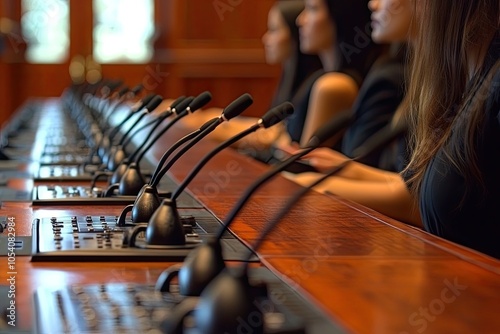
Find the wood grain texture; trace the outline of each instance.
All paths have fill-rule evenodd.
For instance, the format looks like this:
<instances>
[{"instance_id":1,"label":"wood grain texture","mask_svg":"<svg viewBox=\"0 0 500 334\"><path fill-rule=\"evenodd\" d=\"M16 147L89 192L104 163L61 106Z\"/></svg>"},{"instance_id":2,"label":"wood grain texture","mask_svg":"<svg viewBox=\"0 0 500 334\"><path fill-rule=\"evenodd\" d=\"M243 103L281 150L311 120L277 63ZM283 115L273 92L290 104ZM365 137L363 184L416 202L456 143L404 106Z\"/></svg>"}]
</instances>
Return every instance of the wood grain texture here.
<instances>
[{"instance_id":1,"label":"wood grain texture","mask_svg":"<svg viewBox=\"0 0 500 334\"><path fill-rule=\"evenodd\" d=\"M500 261L435 236L338 197L309 192L292 209L258 250L262 263L302 294L311 300L349 332L358 333L491 333L500 327L497 311L500 300ZM18 257L16 265L18 272L18 300L23 320L21 326L29 326L32 322L31 297L36 288L82 283L125 282L153 283L168 263L31 263L27 257ZM223 221L242 194L269 167L230 149L220 153L204 168L188 187L188 191L197 197L201 203ZM246 244L253 245L261 231L300 186L278 175L255 194L237 217L230 229ZM2 203L0 215L15 215L19 235L29 235L32 220L36 218L73 215L118 215L124 207L119 205L38 206L27 203L8 203ZM180 183L197 163L216 144L205 139L178 161L167 174ZM148 159L157 162L165 150L189 131L180 127L176 127L156 144ZM0 280L7 280L4 270L0 275ZM136 144L146 138L135 138ZM5 263L7 259L3 257L0 262Z\"/></svg>"}]
</instances>

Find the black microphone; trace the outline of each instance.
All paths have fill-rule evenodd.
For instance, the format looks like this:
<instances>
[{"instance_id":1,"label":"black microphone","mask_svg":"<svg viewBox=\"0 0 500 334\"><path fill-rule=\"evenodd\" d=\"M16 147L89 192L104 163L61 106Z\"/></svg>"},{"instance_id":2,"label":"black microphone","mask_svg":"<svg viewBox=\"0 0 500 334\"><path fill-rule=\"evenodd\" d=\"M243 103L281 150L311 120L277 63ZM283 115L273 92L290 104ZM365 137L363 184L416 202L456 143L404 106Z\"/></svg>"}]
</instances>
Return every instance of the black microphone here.
<instances>
[{"instance_id":1,"label":"black microphone","mask_svg":"<svg viewBox=\"0 0 500 334\"><path fill-rule=\"evenodd\" d=\"M141 148L148 142L146 141L136 149L134 153L122 160L118 166L117 166L112 174L110 179L108 185L114 184L118 184L123 176L126 172L129 167L131 161L134 161L134 157ZM182 104L189 104L191 100L185 96L181 96L173 102L167 110L159 114L155 120L155 124L149 133L153 133L160 124L174 112L176 107ZM103 177L107 177L111 174L107 170L102 172L96 172L91 182L91 189L95 187L97 181Z\"/></svg>"},{"instance_id":2,"label":"black microphone","mask_svg":"<svg viewBox=\"0 0 500 334\"><path fill-rule=\"evenodd\" d=\"M185 96L181 96L173 102L169 108L168 107L169 114L168 116L175 114L178 115L178 110L184 110L189 107L189 106L194 99L195 98L191 96L187 97ZM149 138L134 151L126 160L137 162L136 158L138 154L141 154L141 151L146 152L149 146L153 144L159 136L157 134L154 139ZM175 119L166 125L164 129L168 129L175 123ZM156 128L150 133L153 134Z\"/></svg>"},{"instance_id":3,"label":"black microphone","mask_svg":"<svg viewBox=\"0 0 500 334\"><path fill-rule=\"evenodd\" d=\"M178 106L174 111L176 113L176 117L159 133L152 139L148 146L143 149L142 152L138 153L137 157L135 161L138 165L145 155L147 151L151 148L158 139L175 124L181 119L191 113L193 113L207 104L211 101L212 97L211 92L205 91L197 96L196 98L186 101L189 102L187 106L183 103L184 104Z\"/></svg>"},{"instance_id":4,"label":"black microphone","mask_svg":"<svg viewBox=\"0 0 500 334\"><path fill-rule=\"evenodd\" d=\"M122 127L138 112L148 105L151 100L157 95L155 94L149 94L135 104L135 105L131 107L128 115L117 125L104 133L98 141L92 152L89 155L88 161L84 165L84 170L86 165L92 162L92 157L96 154L102 159L106 154L111 145L111 143L116 135L120 132Z\"/></svg>"},{"instance_id":5,"label":"black microphone","mask_svg":"<svg viewBox=\"0 0 500 334\"><path fill-rule=\"evenodd\" d=\"M218 153L251 133L256 131L261 128L267 128L278 123L293 113L293 104L286 102L268 111L262 118L258 120L256 124L220 144L214 149L202 158L199 163L195 166L184 180L173 193L171 197L164 200L169 202L168 209L163 210L163 214L159 214L158 210L153 214L146 227L146 241L148 245L170 245L166 240L170 240L170 231L166 232L164 226L166 221L174 225L182 226L176 206L176 200L185 188L206 164ZM167 205L163 202L163 206ZM184 234L181 235L184 239Z\"/></svg>"},{"instance_id":6,"label":"black microphone","mask_svg":"<svg viewBox=\"0 0 500 334\"><path fill-rule=\"evenodd\" d=\"M164 98L157 94L139 114L136 120L120 139L117 145L111 147L107 155L107 159L103 158L103 163L109 171L114 171L119 164L126 156L123 146L128 137L134 137L130 135L132 131L140 122L147 114L149 114L159 106ZM136 132L134 135L138 133Z\"/></svg>"},{"instance_id":7,"label":"black microphone","mask_svg":"<svg viewBox=\"0 0 500 334\"><path fill-rule=\"evenodd\" d=\"M124 159L121 163L115 170L113 174L109 183L110 184L118 183L128 167L129 163L135 161L136 156L145 146L148 143L149 139L140 144L133 153ZM181 104L187 103L188 104L190 100L184 96L180 96L180 97L173 101L167 110L158 115L156 122L154 126L150 131L151 135L161 124L164 120L174 114L177 106Z\"/></svg>"},{"instance_id":8,"label":"black microphone","mask_svg":"<svg viewBox=\"0 0 500 334\"><path fill-rule=\"evenodd\" d=\"M242 113L245 110L253 103L253 99L250 94L245 93L238 98L222 111L222 114L211 123L185 146L155 175L150 183L151 185L156 187L164 175L175 162L188 150L198 142L205 137L221 124L228 121Z\"/></svg>"},{"instance_id":9,"label":"black microphone","mask_svg":"<svg viewBox=\"0 0 500 334\"><path fill-rule=\"evenodd\" d=\"M255 299L258 295L257 290L251 287L248 280L248 272L250 259L283 218L287 215L301 198L312 189L330 177L335 175L353 161L358 161L382 149L388 144L405 134L408 129L406 122L400 122L394 126L390 124L369 138L366 143L355 151L355 158L348 159L327 171L324 175L307 186L302 188L294 194L266 226L257 239L243 264L240 271L233 275L226 270L213 280L202 293L198 304L194 309L194 316L197 329L204 333L236 332L240 325L235 319L241 318L247 320L249 316L260 319L254 323L264 324L264 316L259 308L255 307ZM175 328L182 326L183 320L182 314L173 312L182 316L164 323L168 333L175 333ZM263 327L254 328L255 332L263 331ZM187 315L186 309L182 308L182 312Z\"/></svg>"},{"instance_id":10,"label":"black microphone","mask_svg":"<svg viewBox=\"0 0 500 334\"><path fill-rule=\"evenodd\" d=\"M209 282L214 278L225 268L220 241L224 234L228 229L236 216L256 190L276 175L287 168L291 164L320 145L329 138L345 128L353 119L352 113L347 111L341 113L334 119L322 126L312 137L307 146L298 153L293 155L281 163L273 166L250 186L244 193L233 207L225 219L216 236L207 238L205 242L189 253L181 266L173 266L167 269L160 275L156 286L159 291L169 291L170 287L170 283L174 277L178 276L178 282L180 293L187 296L195 296L199 295Z\"/></svg>"},{"instance_id":11,"label":"black microphone","mask_svg":"<svg viewBox=\"0 0 500 334\"><path fill-rule=\"evenodd\" d=\"M162 324L162 331L169 333L181 333L184 320L187 315L193 313L197 330L203 333L237 333L241 325L236 319L247 319L252 318L257 327L252 328L255 333L263 333L265 321L263 311L256 306L256 299L266 293L266 289L251 286L248 277L250 259L283 218L289 213L300 199L309 191L330 177L335 175L353 161L357 161L379 150L406 132L408 126L404 123L400 123L395 126L390 125L379 131L368 140L369 144L360 149L357 156L352 159L348 159L327 171L324 175L305 187L296 192L265 227L257 239L239 270L232 274L227 270L222 270L206 287L201 293L199 301L195 302L192 300L186 299L175 307L172 313ZM166 282L158 280L156 288L160 291L164 287L159 284ZM182 287L182 277L179 272L179 287ZM211 257L204 257L204 261L211 260ZM165 279L164 273L159 277ZM168 285L173 277L169 277Z\"/></svg>"},{"instance_id":12,"label":"black microphone","mask_svg":"<svg viewBox=\"0 0 500 334\"><path fill-rule=\"evenodd\" d=\"M248 94L244 94L227 106L219 117L216 117L208 121L197 130L192 132L179 140L163 155L158 164L149 183L144 186L140 191L134 203L124 208L121 213L117 223L120 227L125 224L125 218L128 212L132 211L132 223L142 223L150 221L161 204L170 205L169 203L161 202L157 190L157 186L163 176L174 163L188 150L217 127L221 123L237 116L249 107L253 102L252 97ZM166 165L162 168L168 157L172 153L184 144L186 145L181 149L168 161Z\"/></svg>"},{"instance_id":13,"label":"black microphone","mask_svg":"<svg viewBox=\"0 0 500 334\"><path fill-rule=\"evenodd\" d=\"M116 188L119 189L119 195L137 195L146 182L145 181L140 170L140 162L147 152L162 135L178 121L190 113L193 113L208 103L212 97L210 93L207 91L200 94L195 98L190 97L185 99L176 106L172 107L172 112L177 113L177 116L161 131L151 140L147 146L142 148L142 153L138 156L133 155L128 159L131 161L125 173L120 178L118 183L111 186L105 195L112 193Z\"/></svg>"},{"instance_id":14,"label":"black microphone","mask_svg":"<svg viewBox=\"0 0 500 334\"><path fill-rule=\"evenodd\" d=\"M194 178L205 165L218 153L224 149L232 145L243 138L261 128L268 128L280 122L293 113L294 109L293 105L289 102L285 102L275 107L270 110L252 126L220 144L210 152L195 166L184 180L172 194L171 199L175 201L185 188Z\"/></svg>"},{"instance_id":15,"label":"black microphone","mask_svg":"<svg viewBox=\"0 0 500 334\"><path fill-rule=\"evenodd\" d=\"M106 137L111 143L114 138L121 130L124 125L135 115L139 112L141 111L148 106L151 101L158 95L153 93L149 94L139 101L132 106L131 107L129 111L129 114L125 116L123 120L118 124L112 128L111 128L109 132L105 137Z\"/></svg>"},{"instance_id":16,"label":"black microphone","mask_svg":"<svg viewBox=\"0 0 500 334\"><path fill-rule=\"evenodd\" d=\"M118 226L125 226L125 218L128 212L131 212L131 219L134 224L148 222L152 215L160 205L161 203L160 197L156 186L151 186L151 180L143 186L139 192L133 204L127 205L122 211L117 222ZM209 120L198 129L184 136L171 146L164 154L153 175L154 176L164 160L180 147L194 138L210 125L218 120L217 116L216 118Z\"/></svg>"}]
</instances>

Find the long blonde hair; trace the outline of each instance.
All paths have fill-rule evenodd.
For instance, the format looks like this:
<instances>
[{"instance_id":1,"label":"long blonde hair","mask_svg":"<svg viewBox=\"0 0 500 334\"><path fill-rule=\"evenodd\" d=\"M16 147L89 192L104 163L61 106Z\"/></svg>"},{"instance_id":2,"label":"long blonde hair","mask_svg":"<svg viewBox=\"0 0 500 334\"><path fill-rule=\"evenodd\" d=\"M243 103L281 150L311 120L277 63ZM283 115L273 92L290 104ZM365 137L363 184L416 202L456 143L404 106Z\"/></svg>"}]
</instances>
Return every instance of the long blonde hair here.
<instances>
[{"instance_id":1,"label":"long blonde hair","mask_svg":"<svg viewBox=\"0 0 500 334\"><path fill-rule=\"evenodd\" d=\"M412 131L410 143L413 150L412 156L405 172L412 176L408 180L410 188L415 194L419 193L426 168L431 160L441 148L445 149L444 153L449 161L465 178L468 185L474 184L474 180L482 181L474 144L477 137L477 132L484 119L484 103L489 94L484 94L484 90L490 91L493 76L499 68L498 58L491 70L475 69L475 75L470 77L469 50L480 49L484 51L489 45L492 38L498 34L499 24L499 0L416 0L417 25L417 36L415 42L410 77L410 84L403 106Z\"/></svg>"}]
</instances>

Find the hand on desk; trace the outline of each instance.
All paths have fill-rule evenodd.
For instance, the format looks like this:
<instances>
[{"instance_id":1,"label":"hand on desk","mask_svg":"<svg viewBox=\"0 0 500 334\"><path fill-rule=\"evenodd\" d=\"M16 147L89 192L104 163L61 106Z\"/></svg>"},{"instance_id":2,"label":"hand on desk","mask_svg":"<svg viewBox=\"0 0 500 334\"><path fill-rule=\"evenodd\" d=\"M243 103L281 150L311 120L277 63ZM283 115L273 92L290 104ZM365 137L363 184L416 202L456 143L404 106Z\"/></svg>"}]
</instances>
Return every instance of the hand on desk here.
<instances>
[{"instance_id":1,"label":"hand on desk","mask_svg":"<svg viewBox=\"0 0 500 334\"><path fill-rule=\"evenodd\" d=\"M345 155L326 147L320 147L307 154L298 161L311 166L319 172L325 172L335 167L340 165L348 159ZM292 143L288 144L284 144L276 145L276 150L281 154L286 157L294 154L298 152L300 148L297 143Z\"/></svg>"},{"instance_id":2,"label":"hand on desk","mask_svg":"<svg viewBox=\"0 0 500 334\"><path fill-rule=\"evenodd\" d=\"M314 150L308 154L303 157L303 159L308 161L310 165L317 169L320 172L325 172L335 167L340 165L349 159L343 154L329 148L321 147Z\"/></svg>"}]
</instances>

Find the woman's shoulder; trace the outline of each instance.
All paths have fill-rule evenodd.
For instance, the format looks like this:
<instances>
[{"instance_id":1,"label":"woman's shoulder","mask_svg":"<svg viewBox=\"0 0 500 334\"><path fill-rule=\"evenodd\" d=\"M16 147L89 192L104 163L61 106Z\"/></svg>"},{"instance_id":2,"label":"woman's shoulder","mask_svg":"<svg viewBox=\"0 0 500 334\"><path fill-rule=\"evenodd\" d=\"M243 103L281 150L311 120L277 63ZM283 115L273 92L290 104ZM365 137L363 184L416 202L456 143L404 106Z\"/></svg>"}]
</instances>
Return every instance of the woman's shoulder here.
<instances>
[{"instance_id":1,"label":"woman's shoulder","mask_svg":"<svg viewBox=\"0 0 500 334\"><path fill-rule=\"evenodd\" d=\"M340 97L345 96L345 94L357 94L359 87L356 81L353 77L345 73L335 72L327 72L320 76L314 83L312 87L312 91L317 95L339 96Z\"/></svg>"}]
</instances>

